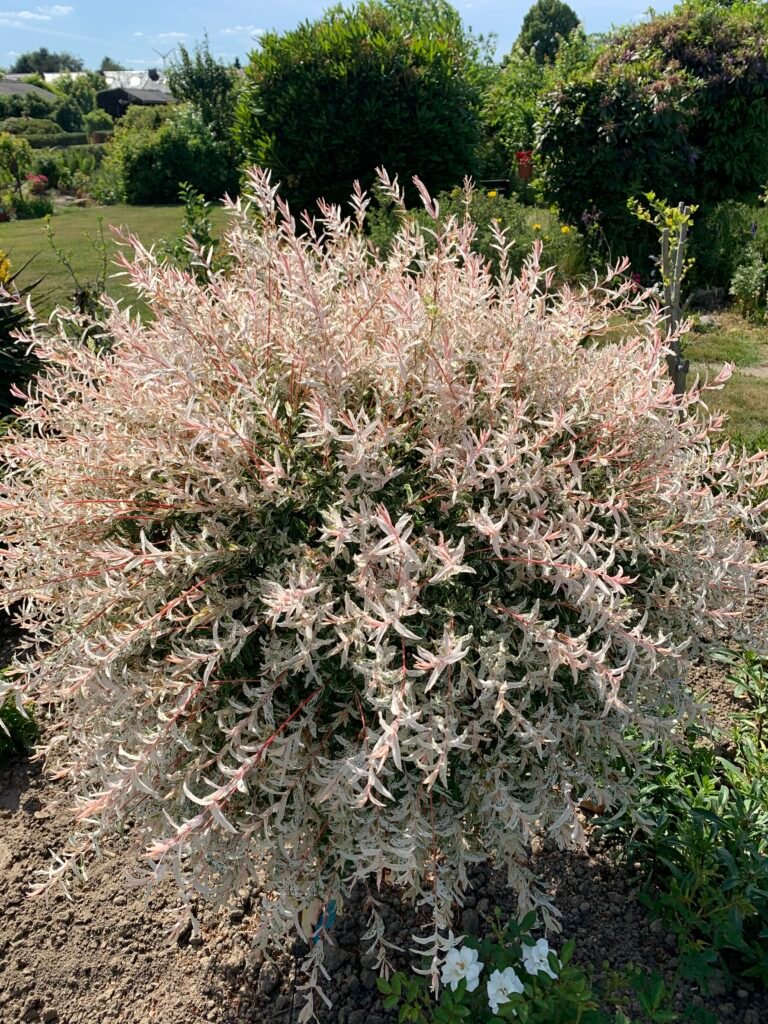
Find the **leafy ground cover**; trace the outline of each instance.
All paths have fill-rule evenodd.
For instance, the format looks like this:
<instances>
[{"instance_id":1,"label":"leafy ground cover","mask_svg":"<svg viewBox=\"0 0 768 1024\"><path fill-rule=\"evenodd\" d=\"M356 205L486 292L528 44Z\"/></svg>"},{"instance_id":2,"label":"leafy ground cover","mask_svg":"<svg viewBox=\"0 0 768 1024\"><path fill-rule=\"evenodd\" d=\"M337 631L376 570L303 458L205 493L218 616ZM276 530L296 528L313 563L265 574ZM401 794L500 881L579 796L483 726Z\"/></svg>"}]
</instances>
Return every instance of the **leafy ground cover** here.
<instances>
[{"instance_id":1,"label":"leafy ground cover","mask_svg":"<svg viewBox=\"0 0 768 1024\"><path fill-rule=\"evenodd\" d=\"M116 205L108 207L71 207L58 210L51 221L57 246L69 253L77 276L83 281L93 281L100 272L102 259L96 242L103 222L110 264L118 248L117 241L110 227L124 228L135 234L147 245L175 237L181 228L184 211L182 206L138 206ZM8 253L15 269L31 261L19 278L20 285L44 275L44 280L34 300L43 312L49 310L58 303L67 301L72 292L73 282L67 270L57 258L46 236L46 220L23 220L0 224L0 248ZM116 297L128 296L129 291L118 277L108 281L108 291ZM211 211L215 229L220 229L226 219L223 210L216 208ZM108 272L112 273L117 269L109 265Z\"/></svg>"}]
</instances>

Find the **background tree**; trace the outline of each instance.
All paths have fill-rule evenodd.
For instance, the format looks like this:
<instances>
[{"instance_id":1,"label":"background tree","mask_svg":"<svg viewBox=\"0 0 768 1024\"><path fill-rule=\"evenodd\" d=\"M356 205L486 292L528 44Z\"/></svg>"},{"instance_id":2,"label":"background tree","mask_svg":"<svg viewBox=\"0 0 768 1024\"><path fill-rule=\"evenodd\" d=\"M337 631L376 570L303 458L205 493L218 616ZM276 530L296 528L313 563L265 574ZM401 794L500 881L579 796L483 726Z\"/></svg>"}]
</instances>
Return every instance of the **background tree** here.
<instances>
[{"instance_id":1,"label":"background tree","mask_svg":"<svg viewBox=\"0 0 768 1024\"><path fill-rule=\"evenodd\" d=\"M647 268L647 254L655 247L652 232L627 211L627 198L651 191L676 206L680 201L701 206L700 221L713 204L727 200L751 200L768 178L768 83L765 42L768 31L768 9L765 4L741 4L734 7L686 4L665 16L625 29L603 50L592 70L576 74L558 89L553 101L541 107L537 146L548 195L570 221L596 226L617 255L629 254L640 270Z\"/></svg>"},{"instance_id":2,"label":"background tree","mask_svg":"<svg viewBox=\"0 0 768 1024\"><path fill-rule=\"evenodd\" d=\"M230 137L234 117L238 80L231 67L216 59L211 52L206 38L191 52L181 43L178 48L178 58L169 66L167 74L168 83L172 93L179 100L191 103L199 112L205 125L211 129L217 139L222 140Z\"/></svg>"},{"instance_id":3,"label":"background tree","mask_svg":"<svg viewBox=\"0 0 768 1024\"><path fill-rule=\"evenodd\" d=\"M287 197L299 207L311 206L318 196L344 204L354 179L370 186L377 166L384 165L407 185L416 173L436 191L454 185L475 168L479 139L479 89L472 80L473 50L448 4L431 4L428 8L399 1L393 4L366 1L348 10L333 8L317 21L306 22L286 34L266 33L259 49L251 54L235 126L248 159L274 169Z\"/></svg>"},{"instance_id":4,"label":"background tree","mask_svg":"<svg viewBox=\"0 0 768 1024\"><path fill-rule=\"evenodd\" d=\"M539 63L554 60L561 41L567 39L580 23L579 18L570 6L560 0L538 0L525 16L517 44L524 52L533 51L536 59Z\"/></svg>"},{"instance_id":5,"label":"background tree","mask_svg":"<svg viewBox=\"0 0 768 1024\"><path fill-rule=\"evenodd\" d=\"M105 56L100 63L99 69L101 72L108 71L121 71L126 70L124 66L119 63L108 56Z\"/></svg>"},{"instance_id":6,"label":"background tree","mask_svg":"<svg viewBox=\"0 0 768 1024\"><path fill-rule=\"evenodd\" d=\"M593 67L603 44L599 37L587 36L579 27L562 41L552 62L539 63L532 49L526 50L515 44L500 70L484 93L483 117L490 143L499 155L502 163L498 164L493 174L506 174L515 164L515 153L520 150L530 150L534 147L536 125L549 96L558 85Z\"/></svg>"},{"instance_id":7,"label":"background tree","mask_svg":"<svg viewBox=\"0 0 768 1024\"><path fill-rule=\"evenodd\" d=\"M29 143L26 139L14 136L6 132L0 132L0 185L11 185L20 197L22 193L22 185L26 174L30 169L32 158L32 151Z\"/></svg>"},{"instance_id":8,"label":"background tree","mask_svg":"<svg viewBox=\"0 0 768 1024\"><path fill-rule=\"evenodd\" d=\"M24 74L39 73L39 74L69 71L82 71L84 66L82 60L67 52L52 52L44 47L37 50L19 55L11 69L11 73Z\"/></svg>"}]
</instances>

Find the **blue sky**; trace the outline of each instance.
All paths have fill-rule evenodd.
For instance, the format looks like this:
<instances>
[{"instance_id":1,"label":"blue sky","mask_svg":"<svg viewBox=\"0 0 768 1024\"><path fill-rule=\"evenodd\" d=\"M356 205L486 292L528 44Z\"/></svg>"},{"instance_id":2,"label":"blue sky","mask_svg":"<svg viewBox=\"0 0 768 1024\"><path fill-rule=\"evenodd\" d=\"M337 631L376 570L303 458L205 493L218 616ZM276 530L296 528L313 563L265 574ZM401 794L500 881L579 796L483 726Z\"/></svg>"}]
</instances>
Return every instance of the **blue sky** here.
<instances>
[{"instance_id":1,"label":"blue sky","mask_svg":"<svg viewBox=\"0 0 768 1024\"><path fill-rule=\"evenodd\" d=\"M330 4L313 0L281 0L279 4L238 0L222 0L218 3L165 0L161 3L140 0L124 3L106 0L67 0L59 4L28 5L21 0L0 0L0 66L9 67L18 53L44 46L51 50L67 50L83 58L89 67L97 65L105 54L133 69L163 64L156 50L164 54L180 42L190 45L208 32L212 50L226 59L244 58L258 35L266 29L286 30L304 19L317 17ZM523 16L533 0L457 0L463 20L477 32L498 34L498 53L507 52L518 32ZM643 1L619 4L606 0L570 0L588 32L605 30L612 24L638 20L644 16ZM657 11L670 9L672 2L657 3Z\"/></svg>"}]
</instances>

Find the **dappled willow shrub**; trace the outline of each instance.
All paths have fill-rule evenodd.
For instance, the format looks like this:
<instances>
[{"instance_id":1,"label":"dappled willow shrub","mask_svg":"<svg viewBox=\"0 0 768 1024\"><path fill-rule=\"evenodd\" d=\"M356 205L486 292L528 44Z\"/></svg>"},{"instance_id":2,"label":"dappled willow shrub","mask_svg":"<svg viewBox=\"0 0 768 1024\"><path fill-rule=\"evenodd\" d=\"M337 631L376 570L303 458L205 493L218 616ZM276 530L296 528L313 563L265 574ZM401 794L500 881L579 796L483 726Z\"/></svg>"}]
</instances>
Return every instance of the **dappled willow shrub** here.
<instances>
[{"instance_id":1,"label":"dappled willow shrub","mask_svg":"<svg viewBox=\"0 0 768 1024\"><path fill-rule=\"evenodd\" d=\"M745 532L765 522L766 508L751 508L753 488L767 477L766 456L734 455L701 404L706 389L687 392L682 419L665 372L665 348L659 313L648 310L637 334L613 345L583 342L644 308L632 282L551 293L536 250L517 280L502 268L497 278L472 248L471 226L441 219L430 197L421 192L439 237L428 247L421 226L407 219L386 260L374 259L363 231L365 197L357 192L351 220L329 206L300 234L264 173L253 171L244 205L233 204L227 270L203 282L158 260L138 243L125 269L152 316L144 322L112 303L101 330L115 340L110 351L70 344L70 331L34 326L29 334L48 371L3 450L1 579L5 604L20 601L30 649L1 687L56 708L44 748L73 782L82 829L52 877L129 816L141 822L149 875L175 877L191 910L198 893L223 900L246 880L260 887L263 936L310 931L324 902L343 899L356 880L370 886L368 939L384 961L387 937L374 886L386 880L421 905L431 923L419 939L438 965L470 863L493 852L525 903L552 910L527 860L536 833L568 847L584 844L580 800L619 808L632 799L634 770L645 742L674 737L688 705L682 681L710 638L749 635L759 647L764 624L742 614L766 580ZM323 943L311 947L308 986L317 983Z\"/></svg>"}]
</instances>

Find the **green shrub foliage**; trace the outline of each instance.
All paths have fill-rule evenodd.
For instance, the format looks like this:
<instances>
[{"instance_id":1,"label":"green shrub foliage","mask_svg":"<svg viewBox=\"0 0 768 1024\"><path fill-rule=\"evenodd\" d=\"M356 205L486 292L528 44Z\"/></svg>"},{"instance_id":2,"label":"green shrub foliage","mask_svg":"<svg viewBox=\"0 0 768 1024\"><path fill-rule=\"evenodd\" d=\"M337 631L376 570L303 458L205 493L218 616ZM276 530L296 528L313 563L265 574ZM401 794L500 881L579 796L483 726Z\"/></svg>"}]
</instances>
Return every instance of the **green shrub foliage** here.
<instances>
[{"instance_id":1,"label":"green shrub foliage","mask_svg":"<svg viewBox=\"0 0 768 1024\"><path fill-rule=\"evenodd\" d=\"M135 116L127 115L121 120L108 147L108 155L105 161L105 175L114 177L119 197L130 204L168 203L177 201L180 184L185 181L209 197L218 197L237 188L237 171L229 157L229 145L218 141L203 121L199 112L185 104L159 113L148 109Z\"/></svg>"},{"instance_id":2,"label":"green shrub foliage","mask_svg":"<svg viewBox=\"0 0 768 1024\"><path fill-rule=\"evenodd\" d=\"M282 180L284 193L296 206L307 207L320 195L333 202L345 202L352 179L371 185L377 166L385 165L408 183L416 173L435 191L454 185L472 170L479 138L478 93L471 74L473 49L449 6L429 5L429 16L411 17L413 4L386 5L364 2L350 10L332 9L316 22L305 22L292 32L265 34L246 71L246 85L238 109L237 132L248 157L275 170Z\"/></svg>"},{"instance_id":3,"label":"green shrub foliage","mask_svg":"<svg viewBox=\"0 0 768 1024\"><path fill-rule=\"evenodd\" d=\"M652 189L674 203L682 200L706 206L716 201L754 196L768 175L768 60L765 43L768 20L765 4L710 8L681 7L672 14L626 30L602 53L593 70L578 74L554 93L543 112L538 135L538 151L543 164L548 192L570 219L589 218L598 225L615 252L627 252L641 263L651 241L641 225L633 223L626 210L626 198Z\"/></svg>"}]
</instances>

